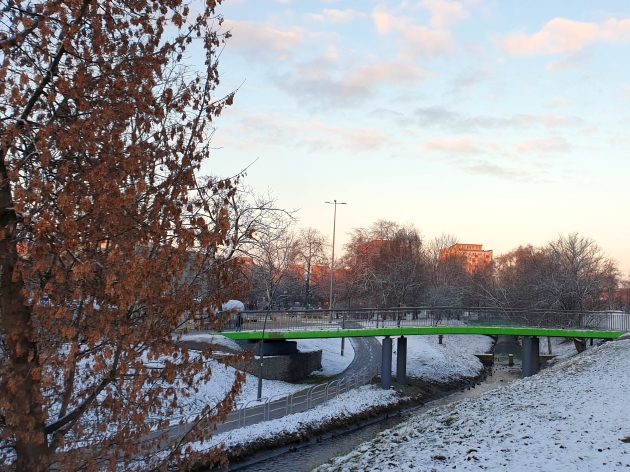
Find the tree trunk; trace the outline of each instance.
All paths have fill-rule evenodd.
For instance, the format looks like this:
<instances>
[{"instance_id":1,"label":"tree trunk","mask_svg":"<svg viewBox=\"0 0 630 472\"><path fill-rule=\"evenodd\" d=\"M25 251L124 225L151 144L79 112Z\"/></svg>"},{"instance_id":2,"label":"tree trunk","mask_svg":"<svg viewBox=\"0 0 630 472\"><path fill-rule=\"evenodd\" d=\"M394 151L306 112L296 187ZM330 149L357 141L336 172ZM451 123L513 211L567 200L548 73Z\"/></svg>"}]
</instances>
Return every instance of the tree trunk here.
<instances>
[{"instance_id":1,"label":"tree trunk","mask_svg":"<svg viewBox=\"0 0 630 472\"><path fill-rule=\"evenodd\" d=\"M45 419L40 381L41 369L39 362L37 347L37 335L33 326L32 313L24 298L24 282L16 271L18 256L15 235L17 216L13 208L8 178L4 162L0 161L0 264L0 333L4 338L9 374L3 378L1 391L6 392L6 397L0 400L0 404L5 415L5 424L11 431L15 431L15 448L17 456L16 471L33 471L46 470L48 466L48 448L45 430Z\"/></svg>"}]
</instances>

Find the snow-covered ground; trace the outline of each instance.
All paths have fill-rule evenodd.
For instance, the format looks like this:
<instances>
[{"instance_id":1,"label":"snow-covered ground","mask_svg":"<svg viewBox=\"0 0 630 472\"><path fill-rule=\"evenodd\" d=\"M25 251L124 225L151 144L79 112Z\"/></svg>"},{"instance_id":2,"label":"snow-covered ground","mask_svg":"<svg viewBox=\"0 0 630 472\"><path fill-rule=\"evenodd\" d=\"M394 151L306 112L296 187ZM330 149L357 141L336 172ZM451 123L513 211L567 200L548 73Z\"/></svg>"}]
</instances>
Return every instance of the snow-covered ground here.
<instances>
[{"instance_id":1,"label":"snow-covered ground","mask_svg":"<svg viewBox=\"0 0 630 472\"><path fill-rule=\"evenodd\" d=\"M573 340L562 338L550 337L551 345L551 354L555 356L554 360L557 361L566 359L573 356L577 353ZM539 354L549 354L548 338L544 337L545 338L539 338Z\"/></svg>"},{"instance_id":2,"label":"snow-covered ground","mask_svg":"<svg viewBox=\"0 0 630 472\"><path fill-rule=\"evenodd\" d=\"M181 392L178 396L178 407L169 417L169 423L174 424L183 419L190 422L206 405L214 405L223 399L232 386L236 377L236 369L215 360L207 360L205 366L213 373L208 381L199 380L194 389L188 387L178 378L172 385ZM286 382L273 380L263 380L263 401L272 396L286 396L308 387L308 384L294 384ZM242 406L256 404L258 379L255 375L245 374L245 379L240 393L236 398L237 406Z\"/></svg>"},{"instance_id":3,"label":"snow-covered ground","mask_svg":"<svg viewBox=\"0 0 630 472\"><path fill-rule=\"evenodd\" d=\"M225 397L235 378L236 370L217 361L210 361L208 366L212 371L212 377L209 381L202 384L197 392L191 392L189 397L181 397L180 402L187 418L193 418L206 404L214 404ZM340 356L340 339L335 339L299 340L298 349L305 351L322 350L322 370L316 372L317 374L329 376L337 374L345 369L355 356L350 341L346 341L344 356ZM311 384L291 383L274 380L263 380L263 391L264 399L273 397L286 396L311 386ZM242 349L239 344L223 336L215 334L198 333L179 336L180 341L193 341L220 347L224 347L234 351ZM239 406L251 405L257 398L258 377L247 373L245 381L237 400ZM173 416L170 422L174 423L180 420L182 416Z\"/></svg>"},{"instance_id":4,"label":"snow-covered ground","mask_svg":"<svg viewBox=\"0 0 630 472\"><path fill-rule=\"evenodd\" d=\"M625 471L630 469L630 340L622 340L595 347L526 379L518 380L505 387L491 391L479 397L436 408L379 435L373 440L364 444L348 455L320 467L317 471L410 470L442 470L543 471L572 472L576 470L601 471Z\"/></svg>"},{"instance_id":5,"label":"snow-covered ground","mask_svg":"<svg viewBox=\"0 0 630 472\"><path fill-rule=\"evenodd\" d=\"M333 420L347 418L374 407L396 403L401 397L395 390L383 390L375 386L363 386L341 395L314 409L246 427L216 435L210 441L193 443L194 450L201 451L209 450L221 444L227 447L241 446L255 441L274 438L281 434L295 433Z\"/></svg>"},{"instance_id":6,"label":"snow-covered ground","mask_svg":"<svg viewBox=\"0 0 630 472\"><path fill-rule=\"evenodd\" d=\"M176 336L175 340L184 342L189 341L197 342L215 346L219 346L226 347L232 350L237 351L241 350L241 346L237 342L222 335L214 333L190 333Z\"/></svg>"},{"instance_id":7,"label":"snow-covered ground","mask_svg":"<svg viewBox=\"0 0 630 472\"><path fill-rule=\"evenodd\" d=\"M346 339L344 347L344 356L341 356L340 351L341 342L340 339L305 339L301 340L297 340L298 349L303 352L322 350L322 369L314 373L325 376L333 376L345 370L354 358L354 351L350 340Z\"/></svg>"},{"instance_id":8,"label":"snow-covered ground","mask_svg":"<svg viewBox=\"0 0 630 472\"><path fill-rule=\"evenodd\" d=\"M491 337L476 335L443 335L443 344L439 344L438 335L425 335L421 336L407 336L407 376L419 378L431 381L445 381L456 378L467 377L473 377L479 374L483 366L479 360L474 354L484 353L490 350L493 341ZM394 342L393 371L396 372L396 342Z\"/></svg>"}]
</instances>

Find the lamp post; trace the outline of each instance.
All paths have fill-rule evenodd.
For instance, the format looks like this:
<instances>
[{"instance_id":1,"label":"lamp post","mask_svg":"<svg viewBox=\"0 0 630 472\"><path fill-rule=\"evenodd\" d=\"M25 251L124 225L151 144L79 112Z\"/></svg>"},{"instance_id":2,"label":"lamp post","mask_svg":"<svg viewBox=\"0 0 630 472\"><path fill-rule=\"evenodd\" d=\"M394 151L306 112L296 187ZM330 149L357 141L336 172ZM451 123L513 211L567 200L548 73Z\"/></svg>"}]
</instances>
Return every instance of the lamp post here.
<instances>
[{"instance_id":1,"label":"lamp post","mask_svg":"<svg viewBox=\"0 0 630 472\"><path fill-rule=\"evenodd\" d=\"M336 222L336 209L337 205L346 205L346 202L338 202L335 198L332 202L328 201L324 203L334 205L333 230L332 250L331 267L330 280L329 303L329 322L332 322L333 296L334 272L334 264L335 244ZM344 351L344 339L342 336L341 345L341 354L343 357Z\"/></svg>"},{"instance_id":2,"label":"lamp post","mask_svg":"<svg viewBox=\"0 0 630 472\"><path fill-rule=\"evenodd\" d=\"M262 398L263 378L264 348L264 338L267 319L268 311L265 311L265 313L263 325L262 336L259 343L259 363L260 361L259 369L259 373L257 389L257 401L261 401Z\"/></svg>"}]
</instances>

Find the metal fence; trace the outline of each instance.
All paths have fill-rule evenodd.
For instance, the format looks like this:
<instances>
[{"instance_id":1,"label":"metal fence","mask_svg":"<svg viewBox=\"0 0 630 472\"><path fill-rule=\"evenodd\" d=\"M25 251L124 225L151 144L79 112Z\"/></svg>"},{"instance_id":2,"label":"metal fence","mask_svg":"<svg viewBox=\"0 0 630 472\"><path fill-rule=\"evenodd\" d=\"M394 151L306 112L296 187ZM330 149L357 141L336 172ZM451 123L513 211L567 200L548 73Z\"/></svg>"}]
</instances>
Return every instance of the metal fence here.
<instances>
[{"instance_id":1,"label":"metal fence","mask_svg":"<svg viewBox=\"0 0 630 472\"><path fill-rule=\"evenodd\" d=\"M404 308L332 310L250 311L243 312L237 323L228 323L223 330L269 331L357 329L366 328L423 327L454 326L507 326L541 328L574 329L590 329L630 331L630 314L621 312L599 311L575 311L485 308L423 307Z\"/></svg>"},{"instance_id":2,"label":"metal fence","mask_svg":"<svg viewBox=\"0 0 630 472\"><path fill-rule=\"evenodd\" d=\"M261 422L280 418L292 414L306 411L324 403L329 400L358 387L368 384L378 373L376 369L365 368L355 374L325 383L315 385L287 396L276 396L265 398L260 401L255 400L247 402L240 408L229 414L227 420L217 427L218 432L227 431Z\"/></svg>"}]
</instances>

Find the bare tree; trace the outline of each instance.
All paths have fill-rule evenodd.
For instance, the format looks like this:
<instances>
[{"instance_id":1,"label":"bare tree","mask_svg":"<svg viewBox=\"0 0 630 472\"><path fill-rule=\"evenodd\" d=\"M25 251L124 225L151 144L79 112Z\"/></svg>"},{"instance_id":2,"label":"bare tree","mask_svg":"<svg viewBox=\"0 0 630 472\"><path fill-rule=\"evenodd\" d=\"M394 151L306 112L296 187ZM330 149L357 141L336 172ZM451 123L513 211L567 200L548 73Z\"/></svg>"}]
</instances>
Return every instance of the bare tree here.
<instances>
[{"instance_id":1,"label":"bare tree","mask_svg":"<svg viewBox=\"0 0 630 472\"><path fill-rule=\"evenodd\" d=\"M305 308L309 306L311 300L312 282L315 267L321 267L328 264L327 255L326 256L327 242L326 237L320 232L313 228L307 228L301 230L298 236L297 243L298 256L299 260L304 266L304 298L303 300Z\"/></svg>"},{"instance_id":2,"label":"bare tree","mask_svg":"<svg viewBox=\"0 0 630 472\"><path fill-rule=\"evenodd\" d=\"M520 247L498 258L495 265L495 281L493 289L487 292L488 298L497 306L517 308L544 308L566 310L596 309L604 307L607 302L606 293L611 293L618 284L618 272L614 263L605 257L597 244L592 240L574 233L566 236L562 236L540 248L529 246Z\"/></svg>"},{"instance_id":3,"label":"bare tree","mask_svg":"<svg viewBox=\"0 0 630 472\"><path fill-rule=\"evenodd\" d=\"M426 270L421 237L418 230L412 226L402 226L394 222L379 220L370 228L355 229L350 241L347 245L343 263L347 269L347 276L352 278L351 284L364 303L380 306L398 306L404 304L414 304L422 299L426 285Z\"/></svg>"},{"instance_id":4,"label":"bare tree","mask_svg":"<svg viewBox=\"0 0 630 472\"><path fill-rule=\"evenodd\" d=\"M278 213L273 215L266 223L255 231L252 241L244 245L239 249L239 253L252 258L254 263L253 278L253 286L262 291L266 304L265 308L270 309L275 305L277 292L282 280L286 277L296 260L298 253L298 249L296 237L291 228L292 218L285 214Z\"/></svg>"},{"instance_id":5,"label":"bare tree","mask_svg":"<svg viewBox=\"0 0 630 472\"><path fill-rule=\"evenodd\" d=\"M454 257L442 258L442 251L458 243L457 237L453 235L442 234L429 242L425 251L431 282L427 295L427 302L432 305L457 306L462 304L469 280L468 274L466 272L464 259L460 257Z\"/></svg>"},{"instance_id":6,"label":"bare tree","mask_svg":"<svg viewBox=\"0 0 630 472\"><path fill-rule=\"evenodd\" d=\"M573 233L566 236L562 236L548 244L547 251L553 269L547 284L547 289L553 304L559 308L567 310L577 310L593 308L598 308L602 306L602 294L612 285L616 286L618 282L618 272L615 264L604 256L598 245L591 239L581 236L577 233Z\"/></svg>"}]
</instances>

